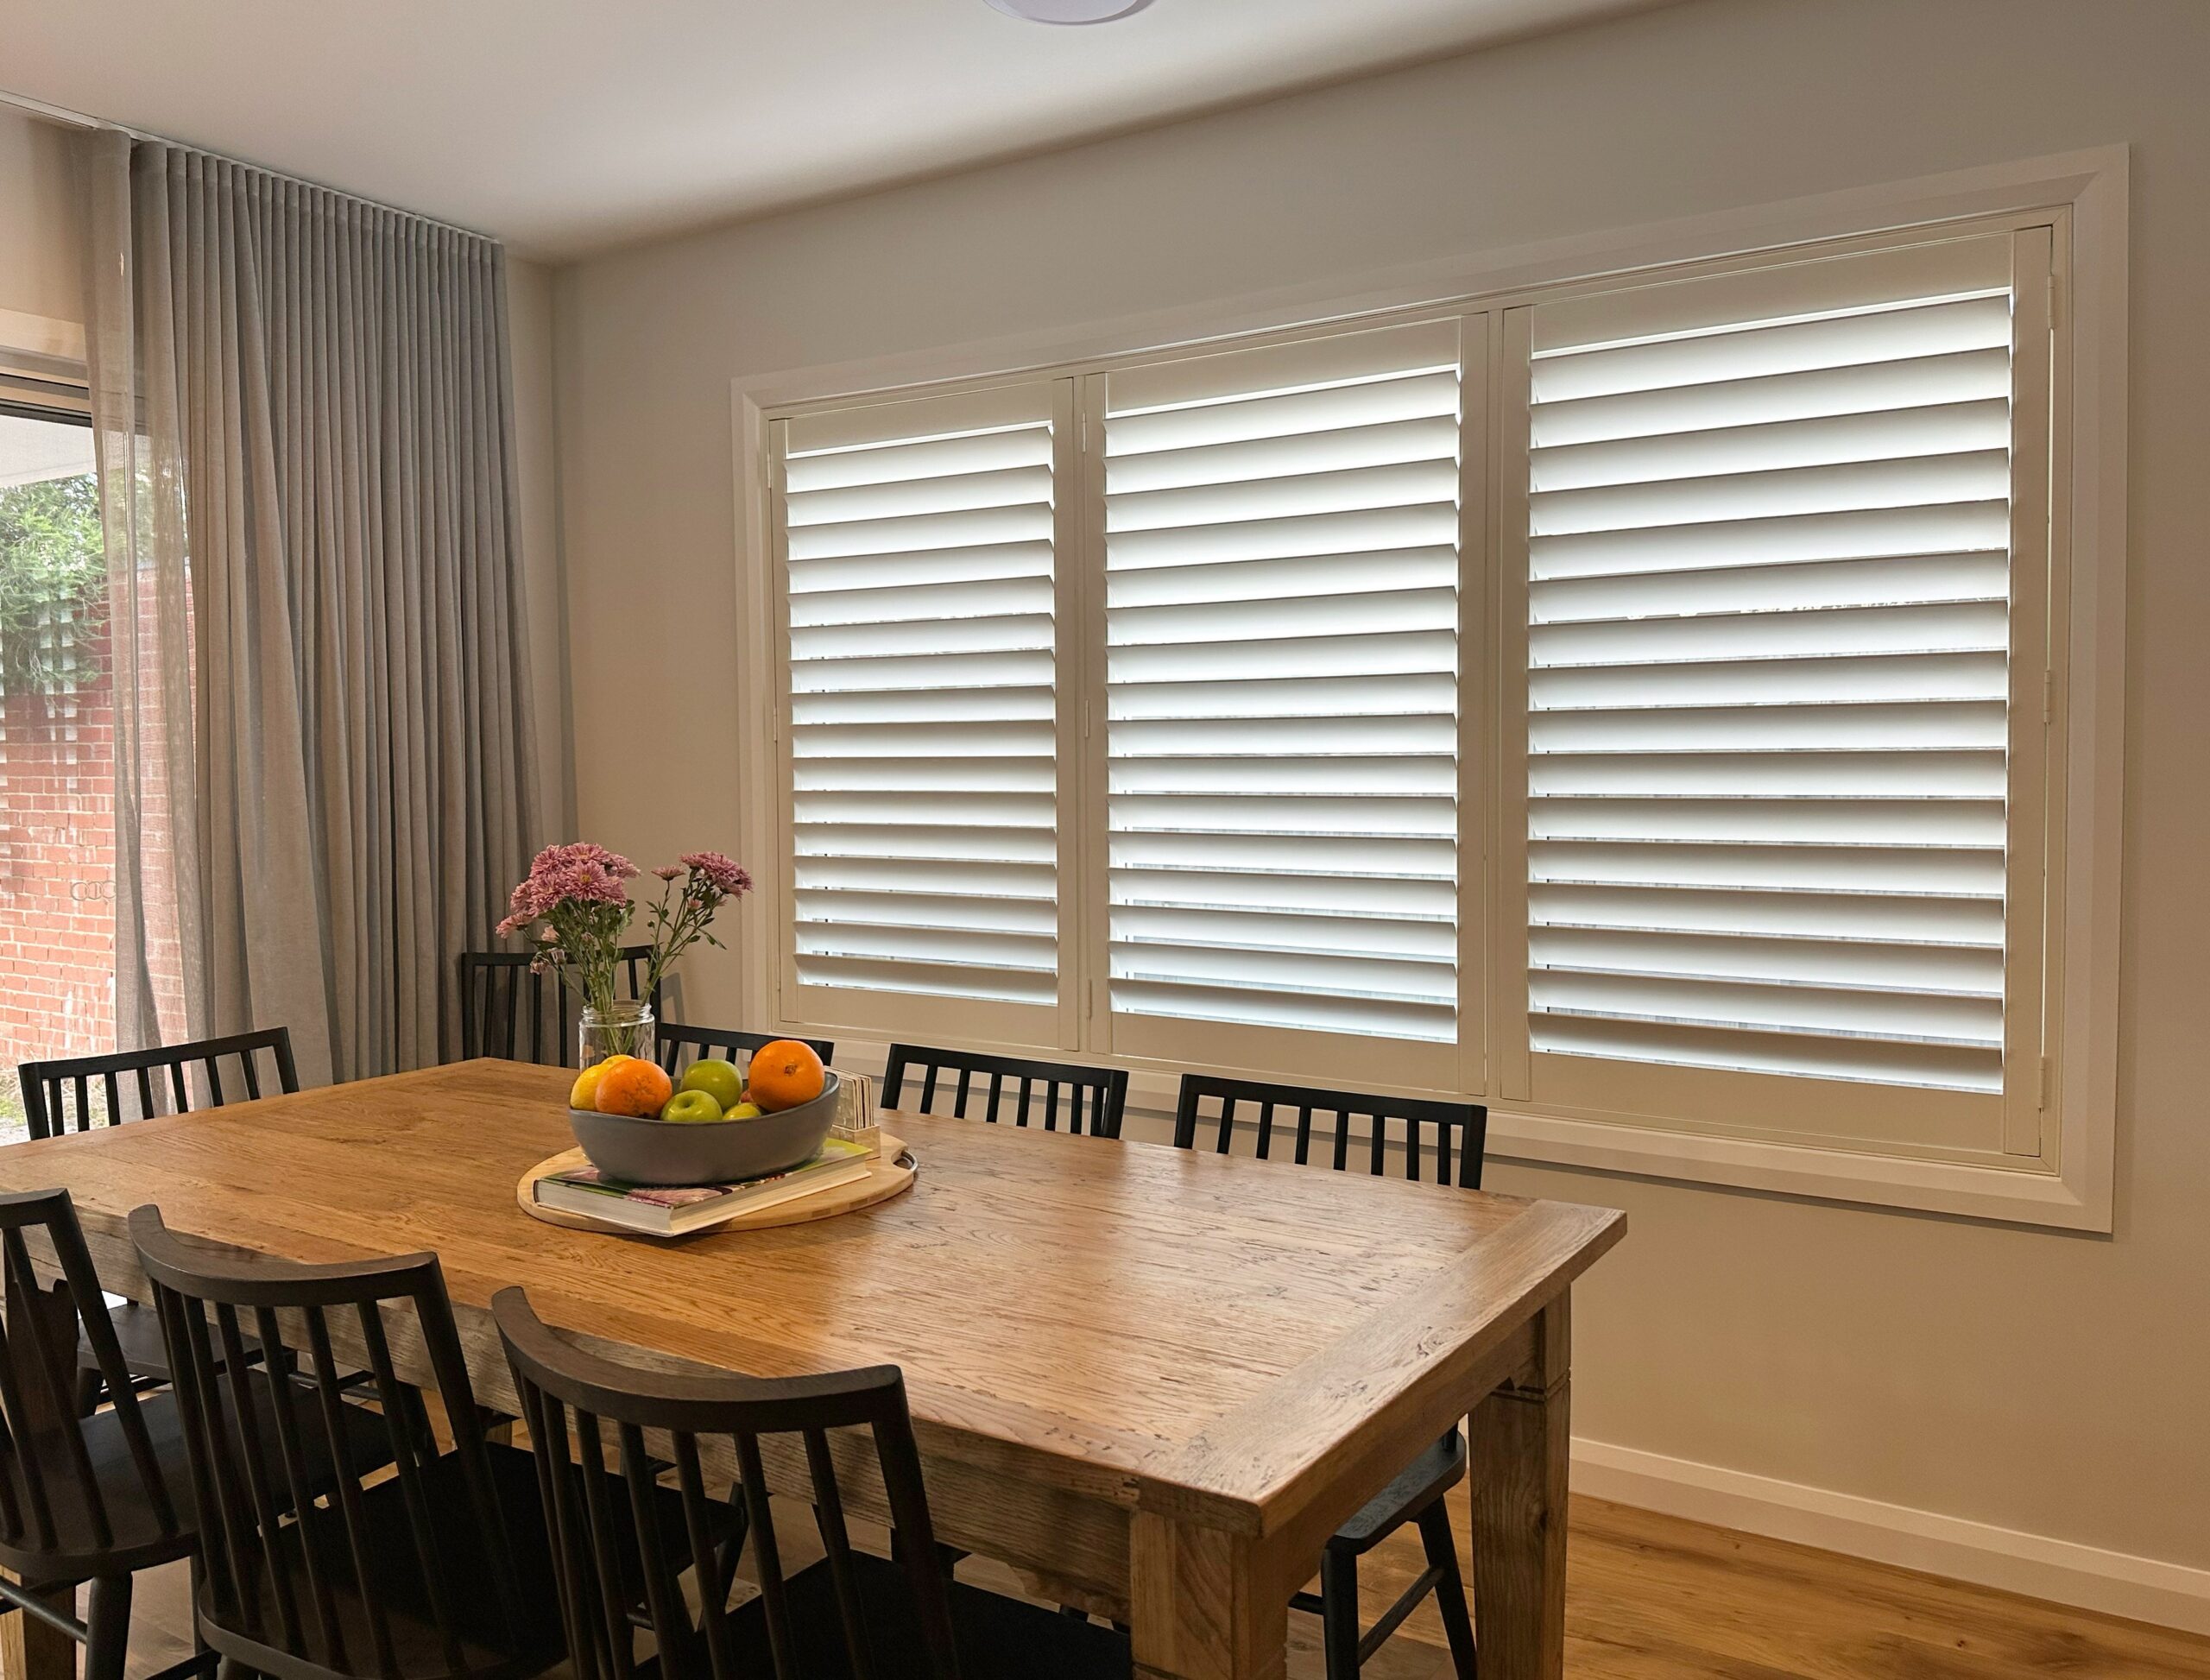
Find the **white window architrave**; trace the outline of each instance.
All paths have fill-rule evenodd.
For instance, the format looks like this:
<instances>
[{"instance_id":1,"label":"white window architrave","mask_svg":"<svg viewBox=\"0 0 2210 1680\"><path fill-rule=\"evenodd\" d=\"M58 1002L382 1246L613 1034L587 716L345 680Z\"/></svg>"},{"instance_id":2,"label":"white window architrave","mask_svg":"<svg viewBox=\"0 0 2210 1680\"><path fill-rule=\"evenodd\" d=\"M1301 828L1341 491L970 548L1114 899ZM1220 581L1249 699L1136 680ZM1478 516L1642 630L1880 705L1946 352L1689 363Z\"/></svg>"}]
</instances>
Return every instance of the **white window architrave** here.
<instances>
[{"instance_id":1,"label":"white window architrave","mask_svg":"<svg viewBox=\"0 0 2210 1680\"><path fill-rule=\"evenodd\" d=\"M1511 938L1479 938L1510 909L1504 801L1484 812L1484 759L1493 735L1512 731L1506 685L1481 664L1500 659L1511 479L1495 463L1509 440L1471 438L1475 425L1509 432L1508 402L1468 407L1462 511L1478 526L1461 547L1462 723L1461 1009L1497 1024L1485 1054L1463 1054L1454 1089L1488 1097L1493 1156L2077 1228L2109 1229L2116 1076L2116 984L2124 632L2126 155L2106 148L1551 243L1266 299L957 350L744 379L733 385L740 590L748 635L741 755L751 855L778 856L781 743L774 697L779 612L772 568L771 421L798 413L937 387L1066 378L1077 429L1105 412L1107 376L1116 368L1454 313L1482 326L1465 338L1496 389L1507 382L1509 312L1562 295L1619 289L1621 276L1664 266L1685 273L1772 261L1785 247L1907 239L1938 224L2036 222L2051 226L2049 406L2055 416L2048 484L2051 600L2047 822L2046 1111L2030 1130L2006 1122L2005 1163L1883 1147L1870 1140L1795 1140L1540 1107L1504 1093L1525 974ZM761 903L749 918L743 1007L748 1025L838 1026L857 1066L880 1040L934 1030L977 1045L1111 1055L1133 1070L1136 1106L1170 1104L1174 1061L1111 1050L1089 989L1109 928L1102 900L1083 904L1063 937L1058 1034L1049 1039L950 1010L938 1029L900 1015L832 1020L795 1012L767 926L783 907ZM1093 701L1104 679L1084 650L1102 644L1102 584L1084 576L1106 534L1079 511L1061 575L1064 628L1083 627L1060 675ZM1085 816L1069 865L1081 881L1102 878L1103 824ZM1063 808L1088 813L1103 790L1062 788ZM1068 502L1080 510L1102 502L1102 486L1082 484ZM1435 1089L1436 1083L1373 1079L1375 1088ZM1098 722L1077 704L1069 740ZM1462 904L1484 880L1490 888L1472 916ZM1079 451L1078 476L1102 456Z\"/></svg>"}]
</instances>

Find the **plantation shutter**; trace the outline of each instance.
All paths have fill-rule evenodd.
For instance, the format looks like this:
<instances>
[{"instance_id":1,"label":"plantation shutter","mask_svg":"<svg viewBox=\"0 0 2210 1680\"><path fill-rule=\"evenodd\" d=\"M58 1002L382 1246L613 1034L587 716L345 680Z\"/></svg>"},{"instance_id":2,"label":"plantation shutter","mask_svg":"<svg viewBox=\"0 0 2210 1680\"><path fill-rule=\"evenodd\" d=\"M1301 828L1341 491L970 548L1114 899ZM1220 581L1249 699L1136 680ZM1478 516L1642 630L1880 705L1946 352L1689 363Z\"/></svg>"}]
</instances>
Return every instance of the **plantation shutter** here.
<instances>
[{"instance_id":1,"label":"plantation shutter","mask_svg":"<svg viewBox=\"0 0 2210 1680\"><path fill-rule=\"evenodd\" d=\"M1378 1076L1455 1085L1457 1003L1460 348L1455 319L1153 365L1110 375L1104 424L1109 984L1114 1048L1291 1070L1329 1062L1335 1035L1410 1040L1429 1051Z\"/></svg>"},{"instance_id":2,"label":"plantation shutter","mask_svg":"<svg viewBox=\"0 0 2210 1680\"><path fill-rule=\"evenodd\" d=\"M799 416L782 424L780 515L789 648L787 764L791 817L789 980L825 992L791 1013L799 1019L1053 1035L1054 1026L977 1014L973 1003L1048 1008L1059 1001L1058 477L1067 386L1037 383Z\"/></svg>"},{"instance_id":3,"label":"plantation shutter","mask_svg":"<svg viewBox=\"0 0 2210 1680\"><path fill-rule=\"evenodd\" d=\"M1527 347L1525 685L1527 1014L1536 1100L1632 1108L1664 1091L1694 1092L1690 1112L1723 1118L1714 1084L1666 1086L1652 1070L1683 1069L1841 1084L1828 1108L1765 1083L1745 1100L1767 1122L1831 1131L1834 1115L1880 1107L1866 1083L1924 1093L1887 1121L1924 1141L1982 1144L1998 1138L2005 1070L2006 887L2012 865L2014 552L2041 541L2014 491L2019 472L2039 472L2044 451L2016 451L2013 239L2009 232L1537 305L1514 323ZM2020 625L2039 624L2030 580Z\"/></svg>"}]
</instances>

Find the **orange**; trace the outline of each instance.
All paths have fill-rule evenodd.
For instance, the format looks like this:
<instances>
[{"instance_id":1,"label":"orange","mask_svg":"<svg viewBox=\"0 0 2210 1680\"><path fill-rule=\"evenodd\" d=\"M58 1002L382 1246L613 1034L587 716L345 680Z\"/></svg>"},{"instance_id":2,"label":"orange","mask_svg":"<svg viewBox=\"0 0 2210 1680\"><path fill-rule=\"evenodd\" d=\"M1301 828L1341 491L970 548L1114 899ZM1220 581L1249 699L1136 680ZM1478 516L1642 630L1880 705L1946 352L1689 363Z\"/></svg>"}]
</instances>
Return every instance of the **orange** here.
<instances>
[{"instance_id":1,"label":"orange","mask_svg":"<svg viewBox=\"0 0 2210 1680\"><path fill-rule=\"evenodd\" d=\"M809 1045L795 1041L777 1039L754 1053L748 1073L750 1099L767 1113L789 1108L819 1097L825 1085L825 1073L820 1058Z\"/></svg>"},{"instance_id":2,"label":"orange","mask_svg":"<svg viewBox=\"0 0 2210 1680\"><path fill-rule=\"evenodd\" d=\"M602 1062L595 1095L595 1107L599 1113L656 1118L672 1094L672 1080L654 1062L633 1058Z\"/></svg>"},{"instance_id":3,"label":"orange","mask_svg":"<svg viewBox=\"0 0 2210 1680\"><path fill-rule=\"evenodd\" d=\"M607 1069L616 1064L636 1058L616 1054L583 1070L571 1086L568 1104L571 1108L591 1110L595 1108L597 1087L601 1078Z\"/></svg>"}]
</instances>

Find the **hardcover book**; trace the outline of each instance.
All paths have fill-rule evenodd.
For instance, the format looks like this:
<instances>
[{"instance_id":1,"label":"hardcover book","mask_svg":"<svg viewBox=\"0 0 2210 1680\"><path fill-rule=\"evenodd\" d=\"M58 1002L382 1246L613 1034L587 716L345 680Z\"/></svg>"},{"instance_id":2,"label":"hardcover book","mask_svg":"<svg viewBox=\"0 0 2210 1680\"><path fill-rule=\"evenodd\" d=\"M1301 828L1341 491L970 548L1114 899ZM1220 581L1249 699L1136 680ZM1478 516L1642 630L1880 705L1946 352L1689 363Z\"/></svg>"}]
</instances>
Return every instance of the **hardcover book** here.
<instances>
[{"instance_id":1,"label":"hardcover book","mask_svg":"<svg viewBox=\"0 0 2210 1680\"><path fill-rule=\"evenodd\" d=\"M532 1190L540 1205L599 1219L654 1235L680 1235L736 1217L855 1182L867 1176L871 1151L831 1136L811 1160L780 1172L729 1184L688 1187L636 1186L610 1178L594 1166L584 1165L537 1179Z\"/></svg>"}]
</instances>

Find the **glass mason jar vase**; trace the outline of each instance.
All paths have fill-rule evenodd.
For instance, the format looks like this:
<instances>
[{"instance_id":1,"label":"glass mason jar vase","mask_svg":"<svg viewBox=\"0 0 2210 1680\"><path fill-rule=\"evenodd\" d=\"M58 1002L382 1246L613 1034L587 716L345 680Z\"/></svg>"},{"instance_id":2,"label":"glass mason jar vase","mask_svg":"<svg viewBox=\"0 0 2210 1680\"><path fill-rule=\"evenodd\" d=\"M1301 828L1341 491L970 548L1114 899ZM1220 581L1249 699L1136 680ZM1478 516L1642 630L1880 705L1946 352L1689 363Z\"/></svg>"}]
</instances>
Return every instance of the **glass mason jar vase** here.
<instances>
[{"instance_id":1,"label":"glass mason jar vase","mask_svg":"<svg viewBox=\"0 0 2210 1680\"><path fill-rule=\"evenodd\" d=\"M617 1054L654 1061L656 1049L654 1012L647 1001L621 1001L603 1012L586 1004L581 1010L578 1026L578 1068L587 1068Z\"/></svg>"}]
</instances>

